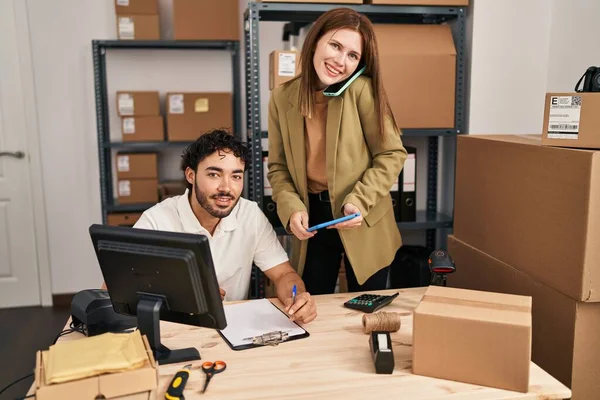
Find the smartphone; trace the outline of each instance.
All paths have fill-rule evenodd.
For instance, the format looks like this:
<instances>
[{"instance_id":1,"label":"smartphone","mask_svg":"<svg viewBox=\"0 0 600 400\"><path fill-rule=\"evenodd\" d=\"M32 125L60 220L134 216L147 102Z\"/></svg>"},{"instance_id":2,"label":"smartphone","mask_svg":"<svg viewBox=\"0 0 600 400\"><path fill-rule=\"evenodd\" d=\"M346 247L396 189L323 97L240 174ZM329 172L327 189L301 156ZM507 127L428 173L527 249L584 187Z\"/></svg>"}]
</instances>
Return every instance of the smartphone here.
<instances>
[{"instance_id":1,"label":"smartphone","mask_svg":"<svg viewBox=\"0 0 600 400\"><path fill-rule=\"evenodd\" d=\"M310 227L306 230L309 232L319 229L342 222L352 219L360 215L360 213L355 213L350 215L349 215L333 220Z\"/></svg>"},{"instance_id":2,"label":"smartphone","mask_svg":"<svg viewBox=\"0 0 600 400\"><path fill-rule=\"evenodd\" d=\"M323 95L333 97L338 96L357 78L366 70L366 66L359 66L355 72L351 76L345 80L339 82L329 86L324 90Z\"/></svg>"}]
</instances>

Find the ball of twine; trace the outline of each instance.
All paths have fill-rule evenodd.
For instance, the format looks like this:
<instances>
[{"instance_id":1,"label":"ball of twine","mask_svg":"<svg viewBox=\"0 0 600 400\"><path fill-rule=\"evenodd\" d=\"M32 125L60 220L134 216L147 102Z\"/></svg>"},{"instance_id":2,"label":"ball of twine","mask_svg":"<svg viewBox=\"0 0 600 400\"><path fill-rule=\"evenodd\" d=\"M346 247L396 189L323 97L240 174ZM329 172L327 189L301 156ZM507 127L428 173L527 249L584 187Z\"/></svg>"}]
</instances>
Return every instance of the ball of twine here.
<instances>
[{"instance_id":1,"label":"ball of twine","mask_svg":"<svg viewBox=\"0 0 600 400\"><path fill-rule=\"evenodd\" d=\"M374 331L395 332L399 330L401 325L401 318L400 314L396 313L384 312L379 312L371 314L363 314L362 322L363 324L364 332L368 334Z\"/></svg>"}]
</instances>

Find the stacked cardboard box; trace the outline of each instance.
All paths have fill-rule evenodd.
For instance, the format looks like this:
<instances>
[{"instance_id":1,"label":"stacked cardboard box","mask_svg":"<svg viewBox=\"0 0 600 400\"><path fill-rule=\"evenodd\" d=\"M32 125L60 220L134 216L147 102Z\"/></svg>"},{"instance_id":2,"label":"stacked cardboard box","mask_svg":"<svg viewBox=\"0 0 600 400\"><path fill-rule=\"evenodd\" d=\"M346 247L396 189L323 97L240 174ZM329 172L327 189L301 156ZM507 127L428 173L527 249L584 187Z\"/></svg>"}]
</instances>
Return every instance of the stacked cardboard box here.
<instances>
[{"instance_id":1,"label":"stacked cardboard box","mask_svg":"<svg viewBox=\"0 0 600 400\"><path fill-rule=\"evenodd\" d=\"M292 50L275 50L269 54L269 89L272 90L276 87L294 78L299 72L299 52Z\"/></svg>"},{"instance_id":2,"label":"stacked cardboard box","mask_svg":"<svg viewBox=\"0 0 600 400\"><path fill-rule=\"evenodd\" d=\"M158 91L119 91L117 94L117 113L121 117L122 137L123 142L129 142L164 141L164 123L163 118L160 114L160 108L159 95Z\"/></svg>"},{"instance_id":3,"label":"stacked cardboard box","mask_svg":"<svg viewBox=\"0 0 600 400\"><path fill-rule=\"evenodd\" d=\"M226 129L231 131L233 123L233 113L232 94L227 92L219 93L216 92L208 93L178 92L176 93L167 93L167 135L169 141L194 141L202 134L212 129L221 128Z\"/></svg>"},{"instance_id":4,"label":"stacked cardboard box","mask_svg":"<svg viewBox=\"0 0 600 400\"><path fill-rule=\"evenodd\" d=\"M597 332L600 328L600 151L542 146L542 135L505 135L477 136L458 137L456 177L454 234L449 238L448 249L455 261L457 272L449 277L448 284L455 287L531 296L533 300L532 360L573 390L573 400L596 398L600 390L600 370L596 365L600 355L600 343L597 339Z\"/></svg>"},{"instance_id":5,"label":"stacked cardboard box","mask_svg":"<svg viewBox=\"0 0 600 400\"><path fill-rule=\"evenodd\" d=\"M173 31L174 39L179 40L240 40L241 14L239 10L239 0L173 0Z\"/></svg>"},{"instance_id":6,"label":"stacked cardboard box","mask_svg":"<svg viewBox=\"0 0 600 400\"><path fill-rule=\"evenodd\" d=\"M158 11L158 0L115 0L115 10L117 26L117 35L120 40L160 40L160 27Z\"/></svg>"},{"instance_id":7,"label":"stacked cardboard box","mask_svg":"<svg viewBox=\"0 0 600 400\"><path fill-rule=\"evenodd\" d=\"M150 203L154 203L158 202L158 192L157 153L119 153L116 158L117 162L118 196L119 204Z\"/></svg>"}]
</instances>

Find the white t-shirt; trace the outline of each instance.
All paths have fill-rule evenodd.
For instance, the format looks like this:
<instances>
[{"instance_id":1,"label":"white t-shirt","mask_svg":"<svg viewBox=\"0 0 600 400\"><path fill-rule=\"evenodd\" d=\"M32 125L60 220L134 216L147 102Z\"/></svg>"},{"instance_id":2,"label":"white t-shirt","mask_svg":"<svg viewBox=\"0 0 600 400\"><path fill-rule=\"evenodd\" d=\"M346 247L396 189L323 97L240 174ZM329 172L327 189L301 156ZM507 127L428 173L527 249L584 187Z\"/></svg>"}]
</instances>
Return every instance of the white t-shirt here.
<instances>
[{"instance_id":1,"label":"white t-shirt","mask_svg":"<svg viewBox=\"0 0 600 400\"><path fill-rule=\"evenodd\" d=\"M242 300L247 298L251 276L252 264L256 264L261 270L265 271L282 263L288 261L288 256L281 245L271 224L255 202L240 198L230 215L220 221L212 235L201 225L192 210L188 198L188 189L184 194L166 199L145 211L133 227L135 228L198 234L202 234L208 237L219 286L226 291L225 300Z\"/></svg>"}]
</instances>

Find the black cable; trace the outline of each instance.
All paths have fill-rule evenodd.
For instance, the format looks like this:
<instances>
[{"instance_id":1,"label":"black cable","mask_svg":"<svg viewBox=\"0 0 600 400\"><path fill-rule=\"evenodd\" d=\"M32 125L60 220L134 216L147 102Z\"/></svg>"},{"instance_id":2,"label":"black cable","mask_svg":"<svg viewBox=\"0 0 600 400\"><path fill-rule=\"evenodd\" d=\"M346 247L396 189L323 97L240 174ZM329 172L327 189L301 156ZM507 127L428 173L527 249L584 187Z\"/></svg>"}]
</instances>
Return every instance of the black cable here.
<instances>
[{"instance_id":1,"label":"black cable","mask_svg":"<svg viewBox=\"0 0 600 400\"><path fill-rule=\"evenodd\" d=\"M5 387L1 390L0 391L0 395L14 385L34 375L35 374L31 373L27 375L14 381Z\"/></svg>"}]
</instances>

